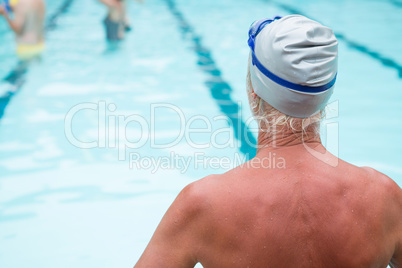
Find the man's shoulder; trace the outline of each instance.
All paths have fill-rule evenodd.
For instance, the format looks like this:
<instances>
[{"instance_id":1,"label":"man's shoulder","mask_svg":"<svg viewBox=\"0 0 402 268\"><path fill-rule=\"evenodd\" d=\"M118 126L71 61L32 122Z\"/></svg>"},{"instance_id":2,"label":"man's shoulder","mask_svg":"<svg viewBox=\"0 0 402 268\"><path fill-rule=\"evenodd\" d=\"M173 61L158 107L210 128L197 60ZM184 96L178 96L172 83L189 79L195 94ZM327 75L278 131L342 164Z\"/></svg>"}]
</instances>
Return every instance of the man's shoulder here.
<instances>
[{"instance_id":1,"label":"man's shoulder","mask_svg":"<svg viewBox=\"0 0 402 268\"><path fill-rule=\"evenodd\" d=\"M180 192L179 196L180 196L188 202L191 201L196 204L201 205L203 205L199 203L203 203L203 202L208 200L208 196L210 196L213 191L217 187L219 180L222 176L223 175L217 175L213 174L215 175L210 175L203 178L199 180L193 182L184 187L182 191Z\"/></svg>"},{"instance_id":2,"label":"man's shoulder","mask_svg":"<svg viewBox=\"0 0 402 268\"><path fill-rule=\"evenodd\" d=\"M177 201L181 203L185 208L186 213L190 215L197 215L197 217L204 217L210 220L214 217L211 214L211 207L215 207L215 210L219 210L219 207L227 205L229 201L228 196L229 188L234 188L234 191L239 188L233 180L232 176L228 176L228 173L222 174L215 174L207 176L199 180L193 182L184 187L178 196Z\"/></svg>"},{"instance_id":3,"label":"man's shoulder","mask_svg":"<svg viewBox=\"0 0 402 268\"><path fill-rule=\"evenodd\" d=\"M373 186L371 188L376 192L378 196L383 197L383 201L384 199L390 208L394 206L397 210L402 211L402 190L400 186L396 182L386 175L380 172L373 168L369 167L361 167L365 174L368 184L370 184ZM402 213L401 214L402 217Z\"/></svg>"},{"instance_id":4,"label":"man's shoulder","mask_svg":"<svg viewBox=\"0 0 402 268\"><path fill-rule=\"evenodd\" d=\"M377 185L377 187L382 187L390 193L400 194L401 193L401 189L399 185L396 182L386 175L373 168L365 166L366 167L361 167L361 170L366 173L365 174L366 178L372 182L373 183Z\"/></svg>"},{"instance_id":5,"label":"man's shoulder","mask_svg":"<svg viewBox=\"0 0 402 268\"><path fill-rule=\"evenodd\" d=\"M201 209L205 207L209 203L211 198L212 192L216 187L218 179L221 175L210 175L199 180L193 182L184 187L179 194L176 200L177 203L181 203L182 205L187 207L188 212Z\"/></svg>"},{"instance_id":6,"label":"man's shoulder","mask_svg":"<svg viewBox=\"0 0 402 268\"><path fill-rule=\"evenodd\" d=\"M212 191L215 187L214 186L215 182L214 181L217 175L212 175L196 181L189 184L182 189L170 207L167 214L164 216L173 219L169 222L179 230L184 228L192 233L192 238L196 237L201 238L204 233L203 230L211 224L210 212L215 203Z\"/></svg>"}]
</instances>

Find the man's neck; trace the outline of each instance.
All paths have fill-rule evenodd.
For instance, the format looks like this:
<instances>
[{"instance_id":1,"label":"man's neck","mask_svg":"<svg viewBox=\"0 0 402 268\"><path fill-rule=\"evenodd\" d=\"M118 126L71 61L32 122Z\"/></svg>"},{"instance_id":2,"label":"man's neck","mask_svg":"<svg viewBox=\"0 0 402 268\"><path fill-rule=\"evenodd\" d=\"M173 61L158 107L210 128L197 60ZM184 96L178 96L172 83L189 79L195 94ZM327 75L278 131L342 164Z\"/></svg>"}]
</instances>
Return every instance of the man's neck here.
<instances>
[{"instance_id":1,"label":"man's neck","mask_svg":"<svg viewBox=\"0 0 402 268\"><path fill-rule=\"evenodd\" d=\"M276 150L299 145L305 145L314 147L321 144L321 140L319 134L315 132L313 127L307 129L303 131L295 131L286 126L282 126L274 132L270 131L266 132L260 131L258 135L258 143L257 154L261 151L272 150Z\"/></svg>"},{"instance_id":2,"label":"man's neck","mask_svg":"<svg viewBox=\"0 0 402 268\"><path fill-rule=\"evenodd\" d=\"M259 132L258 138L257 159L273 153L282 157L286 157L286 162L288 166L291 162L288 160L299 157L301 154L305 156L310 155L316 159L325 163L335 168L339 163L339 159L326 150L326 148L321 143L320 135L315 131L314 127L308 128L304 131L298 132L285 127L275 132Z\"/></svg>"}]
</instances>

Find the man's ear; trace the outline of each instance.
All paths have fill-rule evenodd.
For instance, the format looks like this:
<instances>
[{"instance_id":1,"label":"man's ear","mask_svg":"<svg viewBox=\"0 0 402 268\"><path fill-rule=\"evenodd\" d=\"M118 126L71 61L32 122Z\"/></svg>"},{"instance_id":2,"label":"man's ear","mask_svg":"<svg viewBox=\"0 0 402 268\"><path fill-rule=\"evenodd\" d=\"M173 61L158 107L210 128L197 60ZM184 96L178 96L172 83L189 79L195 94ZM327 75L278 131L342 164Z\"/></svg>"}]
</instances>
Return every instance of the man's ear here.
<instances>
[{"instance_id":1,"label":"man's ear","mask_svg":"<svg viewBox=\"0 0 402 268\"><path fill-rule=\"evenodd\" d=\"M250 91L250 95L254 98L258 96L257 95L254 91L253 86L251 82L251 79L250 82L249 87Z\"/></svg>"}]
</instances>

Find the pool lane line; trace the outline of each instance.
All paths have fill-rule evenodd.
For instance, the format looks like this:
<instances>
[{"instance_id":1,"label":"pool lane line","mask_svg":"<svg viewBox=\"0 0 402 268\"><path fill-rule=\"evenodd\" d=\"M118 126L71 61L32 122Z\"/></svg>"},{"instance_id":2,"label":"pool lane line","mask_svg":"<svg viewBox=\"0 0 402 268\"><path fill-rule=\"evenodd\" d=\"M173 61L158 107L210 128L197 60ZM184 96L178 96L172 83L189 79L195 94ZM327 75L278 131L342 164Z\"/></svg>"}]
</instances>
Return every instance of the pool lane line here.
<instances>
[{"instance_id":1,"label":"pool lane line","mask_svg":"<svg viewBox=\"0 0 402 268\"><path fill-rule=\"evenodd\" d=\"M256 141L252 133L246 124L241 120L241 106L232 99L230 94L232 90L231 86L223 79L221 70L217 66L209 49L202 44L202 37L196 34L193 26L189 23L178 9L174 0L164 0L167 4L170 11L177 20L179 24L179 28L183 34L183 36L190 35L193 46L193 50L197 58L197 65L204 73L208 75L208 79L204 84L208 87L213 98L220 109L230 120L233 128L235 137L241 144L239 150L245 155L247 160L248 160L254 157L256 153Z\"/></svg>"},{"instance_id":2,"label":"pool lane line","mask_svg":"<svg viewBox=\"0 0 402 268\"><path fill-rule=\"evenodd\" d=\"M56 12L52 14L48 20L46 25L45 26L45 31L53 30L57 25L57 20L61 14L65 13L71 5L72 4L74 0L66 0L56 11Z\"/></svg>"},{"instance_id":3,"label":"pool lane line","mask_svg":"<svg viewBox=\"0 0 402 268\"><path fill-rule=\"evenodd\" d=\"M398 76L402 79L402 65L399 64L394 60L385 56L378 52L377 52L358 42L356 42L348 38L344 33L335 32L334 33L338 40L345 42L349 47L358 51L378 61L386 67L394 69L398 72ZM306 15L299 10L289 5L268 0L267 2L271 2L290 13L295 14L299 14L311 18L311 17Z\"/></svg>"},{"instance_id":4,"label":"pool lane line","mask_svg":"<svg viewBox=\"0 0 402 268\"><path fill-rule=\"evenodd\" d=\"M12 87L3 94L5 95L0 95L0 120L3 116L4 112L12 97L14 95L18 92L25 82L25 75L28 70L28 63L20 61L14 69L10 71L10 73L2 80L5 81ZM57 25L57 20L60 15L66 12L71 5L74 0L66 0L56 11L56 12L51 15L46 24L44 28L46 32L54 29Z\"/></svg>"}]
</instances>

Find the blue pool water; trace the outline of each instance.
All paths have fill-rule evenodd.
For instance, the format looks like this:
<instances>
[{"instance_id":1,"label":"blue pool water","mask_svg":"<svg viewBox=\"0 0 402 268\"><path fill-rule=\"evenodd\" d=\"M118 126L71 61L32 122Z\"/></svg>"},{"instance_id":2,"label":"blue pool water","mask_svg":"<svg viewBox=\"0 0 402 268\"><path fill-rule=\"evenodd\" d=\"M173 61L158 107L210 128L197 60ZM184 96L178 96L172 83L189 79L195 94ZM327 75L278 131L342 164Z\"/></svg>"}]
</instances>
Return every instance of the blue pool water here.
<instances>
[{"instance_id":1,"label":"blue pool water","mask_svg":"<svg viewBox=\"0 0 402 268\"><path fill-rule=\"evenodd\" d=\"M255 123L248 124L250 113L245 92L245 77L248 52L246 41L249 24L259 18L296 13L303 14L333 28L339 40L339 73L335 93L330 102L330 111L323 123L322 137L331 152L354 164L371 166L386 174L402 186L402 145L400 141L402 130L402 20L402 2L395 0L344 1L292 0L275 1L253 0L246 1L210 0L150 0L142 5L130 3L129 12L134 30L128 34L125 41L117 45L109 45L105 42L102 21L106 10L95 1L47 0L48 28L46 39L47 49L40 63L33 64L22 78L21 87L11 98L0 121L0 268L24 267L28 263L33 267L130 267L137 261L165 211L178 193L186 184L212 173L220 173L252 156L254 152L246 141L255 142ZM13 37L4 20L0 18L0 78L6 77L16 66ZM212 163L217 159L227 159L219 164ZM4 82L0 82L0 94L5 86ZM158 169L152 161L160 161Z\"/></svg>"}]
</instances>

